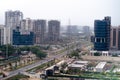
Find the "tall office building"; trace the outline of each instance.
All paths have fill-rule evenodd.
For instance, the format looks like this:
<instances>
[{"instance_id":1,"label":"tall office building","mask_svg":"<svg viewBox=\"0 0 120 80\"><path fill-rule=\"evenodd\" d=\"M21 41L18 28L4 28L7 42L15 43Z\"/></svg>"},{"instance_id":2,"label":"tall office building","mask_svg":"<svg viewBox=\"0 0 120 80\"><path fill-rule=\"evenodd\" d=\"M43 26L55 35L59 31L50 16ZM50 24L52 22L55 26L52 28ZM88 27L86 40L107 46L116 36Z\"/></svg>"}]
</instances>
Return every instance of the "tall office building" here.
<instances>
[{"instance_id":1,"label":"tall office building","mask_svg":"<svg viewBox=\"0 0 120 80\"><path fill-rule=\"evenodd\" d=\"M95 20L94 25L95 41L94 44L94 50L101 51L105 51L109 50L110 46L110 36L111 22L111 18L110 17L106 17L102 20Z\"/></svg>"},{"instance_id":2,"label":"tall office building","mask_svg":"<svg viewBox=\"0 0 120 80\"><path fill-rule=\"evenodd\" d=\"M48 22L48 38L50 43L54 43L58 41L60 36L60 21L54 20L52 20Z\"/></svg>"},{"instance_id":3,"label":"tall office building","mask_svg":"<svg viewBox=\"0 0 120 80\"><path fill-rule=\"evenodd\" d=\"M21 20L20 27L22 30L26 30L31 31L33 30L33 20L32 20L29 18Z\"/></svg>"},{"instance_id":4,"label":"tall office building","mask_svg":"<svg viewBox=\"0 0 120 80\"><path fill-rule=\"evenodd\" d=\"M43 44L45 42L45 38L46 26L46 20L34 20L33 25L33 30L35 37L35 41L34 39L35 44Z\"/></svg>"},{"instance_id":5,"label":"tall office building","mask_svg":"<svg viewBox=\"0 0 120 80\"><path fill-rule=\"evenodd\" d=\"M111 30L111 42L110 46L112 47L109 47L113 50L117 50L118 48L118 27L112 27Z\"/></svg>"},{"instance_id":6,"label":"tall office building","mask_svg":"<svg viewBox=\"0 0 120 80\"><path fill-rule=\"evenodd\" d=\"M20 26L20 22L23 18L23 13L19 11L13 11L9 10L11 11L6 11L5 14L5 24L6 30L5 28L6 35L5 33L6 37L5 39L8 39L4 41L6 41L5 44L12 44L13 39L12 41L12 36L13 32L12 34L14 28L15 30L17 26Z\"/></svg>"},{"instance_id":7,"label":"tall office building","mask_svg":"<svg viewBox=\"0 0 120 80\"><path fill-rule=\"evenodd\" d=\"M112 27L111 30L111 49L114 50L120 50L120 26L118 27Z\"/></svg>"},{"instance_id":8,"label":"tall office building","mask_svg":"<svg viewBox=\"0 0 120 80\"><path fill-rule=\"evenodd\" d=\"M4 33L5 29L4 25L0 25L0 45L3 45L4 43L4 39L5 37Z\"/></svg>"},{"instance_id":9,"label":"tall office building","mask_svg":"<svg viewBox=\"0 0 120 80\"><path fill-rule=\"evenodd\" d=\"M120 27L118 27L118 50L120 50Z\"/></svg>"},{"instance_id":10,"label":"tall office building","mask_svg":"<svg viewBox=\"0 0 120 80\"><path fill-rule=\"evenodd\" d=\"M12 31L13 29L9 27L5 27L4 32L4 44L12 44Z\"/></svg>"},{"instance_id":11,"label":"tall office building","mask_svg":"<svg viewBox=\"0 0 120 80\"><path fill-rule=\"evenodd\" d=\"M20 26L20 22L23 18L23 13L19 11L6 11L5 14L5 26L8 27L14 28L14 29L18 26Z\"/></svg>"}]
</instances>

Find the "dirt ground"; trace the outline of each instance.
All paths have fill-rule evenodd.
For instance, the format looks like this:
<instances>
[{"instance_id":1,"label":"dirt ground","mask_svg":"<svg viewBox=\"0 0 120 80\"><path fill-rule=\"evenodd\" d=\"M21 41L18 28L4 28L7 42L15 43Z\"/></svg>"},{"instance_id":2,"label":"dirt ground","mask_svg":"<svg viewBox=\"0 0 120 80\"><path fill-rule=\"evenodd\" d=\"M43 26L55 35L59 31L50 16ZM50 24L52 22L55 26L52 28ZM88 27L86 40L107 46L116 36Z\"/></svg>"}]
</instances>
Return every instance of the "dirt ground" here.
<instances>
[{"instance_id":1,"label":"dirt ground","mask_svg":"<svg viewBox=\"0 0 120 80\"><path fill-rule=\"evenodd\" d=\"M94 60L99 61L107 61L116 62L120 62L120 57L116 57L106 56L82 56L83 60L91 60L96 61Z\"/></svg>"},{"instance_id":2,"label":"dirt ground","mask_svg":"<svg viewBox=\"0 0 120 80\"><path fill-rule=\"evenodd\" d=\"M39 78L40 79L36 78L30 78L27 80L42 80Z\"/></svg>"}]
</instances>

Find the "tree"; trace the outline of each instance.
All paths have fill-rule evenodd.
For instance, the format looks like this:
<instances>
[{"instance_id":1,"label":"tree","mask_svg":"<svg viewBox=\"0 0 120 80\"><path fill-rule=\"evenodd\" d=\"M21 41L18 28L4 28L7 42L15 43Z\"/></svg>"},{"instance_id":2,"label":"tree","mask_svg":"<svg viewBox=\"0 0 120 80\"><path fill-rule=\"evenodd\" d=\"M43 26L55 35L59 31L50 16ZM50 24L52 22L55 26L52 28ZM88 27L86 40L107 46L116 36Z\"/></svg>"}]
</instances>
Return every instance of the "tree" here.
<instances>
[{"instance_id":1,"label":"tree","mask_svg":"<svg viewBox=\"0 0 120 80\"><path fill-rule=\"evenodd\" d=\"M2 45L1 47L0 45L0 52L1 50L4 55L6 52L6 47L7 49L6 45Z\"/></svg>"},{"instance_id":2,"label":"tree","mask_svg":"<svg viewBox=\"0 0 120 80\"><path fill-rule=\"evenodd\" d=\"M49 44L45 49L45 50L49 50L50 46Z\"/></svg>"},{"instance_id":3,"label":"tree","mask_svg":"<svg viewBox=\"0 0 120 80\"><path fill-rule=\"evenodd\" d=\"M30 51L35 54L39 51L39 48L35 46L33 47L32 48L31 46Z\"/></svg>"},{"instance_id":4,"label":"tree","mask_svg":"<svg viewBox=\"0 0 120 80\"><path fill-rule=\"evenodd\" d=\"M38 58L39 56L40 60L42 58L44 58L48 55L46 53L41 51L37 51L37 53L36 54Z\"/></svg>"},{"instance_id":5,"label":"tree","mask_svg":"<svg viewBox=\"0 0 120 80\"><path fill-rule=\"evenodd\" d=\"M7 55L8 57L15 53L16 49L14 46L7 44L9 45L4 45L0 46L0 50L3 51L1 52ZM6 54L6 53L7 53L8 54Z\"/></svg>"},{"instance_id":6,"label":"tree","mask_svg":"<svg viewBox=\"0 0 120 80\"><path fill-rule=\"evenodd\" d=\"M8 46L8 56L9 56L15 53L16 50L13 46L9 45Z\"/></svg>"},{"instance_id":7,"label":"tree","mask_svg":"<svg viewBox=\"0 0 120 80\"><path fill-rule=\"evenodd\" d=\"M30 51L30 47L26 46L22 47L20 47L20 50L23 51Z\"/></svg>"},{"instance_id":8,"label":"tree","mask_svg":"<svg viewBox=\"0 0 120 80\"><path fill-rule=\"evenodd\" d=\"M61 67L63 69L67 67L68 65L66 62L62 64Z\"/></svg>"},{"instance_id":9,"label":"tree","mask_svg":"<svg viewBox=\"0 0 120 80\"><path fill-rule=\"evenodd\" d=\"M19 56L21 53L21 51L19 47L16 47L16 52Z\"/></svg>"},{"instance_id":10,"label":"tree","mask_svg":"<svg viewBox=\"0 0 120 80\"><path fill-rule=\"evenodd\" d=\"M77 51L73 51L72 53L71 51L70 57L74 57L79 59L80 57L79 52Z\"/></svg>"},{"instance_id":11,"label":"tree","mask_svg":"<svg viewBox=\"0 0 120 80\"><path fill-rule=\"evenodd\" d=\"M48 55L44 52L42 50L41 52L39 48L35 46L36 47L31 47L30 50L32 53L37 54L35 55L41 59L42 58L44 58Z\"/></svg>"}]
</instances>

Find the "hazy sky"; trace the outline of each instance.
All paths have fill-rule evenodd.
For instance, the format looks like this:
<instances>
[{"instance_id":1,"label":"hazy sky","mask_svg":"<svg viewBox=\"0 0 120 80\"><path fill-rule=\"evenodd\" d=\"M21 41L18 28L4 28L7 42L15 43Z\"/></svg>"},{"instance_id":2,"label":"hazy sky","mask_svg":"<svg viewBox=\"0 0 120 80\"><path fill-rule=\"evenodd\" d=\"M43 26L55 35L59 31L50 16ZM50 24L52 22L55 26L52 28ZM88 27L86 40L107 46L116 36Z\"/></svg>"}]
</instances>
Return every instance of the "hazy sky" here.
<instances>
[{"instance_id":1,"label":"hazy sky","mask_svg":"<svg viewBox=\"0 0 120 80\"><path fill-rule=\"evenodd\" d=\"M94 24L94 20L97 19L103 19L105 15L106 16L111 16L112 18L112 25L116 26L120 25L120 0L0 0L0 24L4 24L4 12L8 10L19 10L23 12L24 16L24 18L26 18L30 17L32 19L44 19L48 20L52 19L56 19L60 20L62 25L67 25L69 19L71 20L71 24L76 25L88 25L93 26Z\"/></svg>"}]
</instances>

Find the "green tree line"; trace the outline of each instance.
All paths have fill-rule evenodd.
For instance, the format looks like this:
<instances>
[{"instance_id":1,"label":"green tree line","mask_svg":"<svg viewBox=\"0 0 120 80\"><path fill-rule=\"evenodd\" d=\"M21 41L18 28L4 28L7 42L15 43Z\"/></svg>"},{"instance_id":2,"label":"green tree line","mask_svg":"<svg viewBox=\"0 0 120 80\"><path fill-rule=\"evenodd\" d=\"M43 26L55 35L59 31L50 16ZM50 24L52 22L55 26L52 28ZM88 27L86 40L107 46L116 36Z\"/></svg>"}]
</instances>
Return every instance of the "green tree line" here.
<instances>
[{"instance_id":1,"label":"green tree line","mask_svg":"<svg viewBox=\"0 0 120 80\"><path fill-rule=\"evenodd\" d=\"M21 51L26 51L30 52L30 50L33 54L37 54L35 55L41 59L42 58L44 58L48 55L46 53L41 50L40 49L38 46L30 46L32 47L28 46L21 47L17 47L10 45L3 45L1 46L0 47L0 51L3 56L7 56L6 55L9 57L14 55L18 55L18 57L21 53Z\"/></svg>"}]
</instances>

